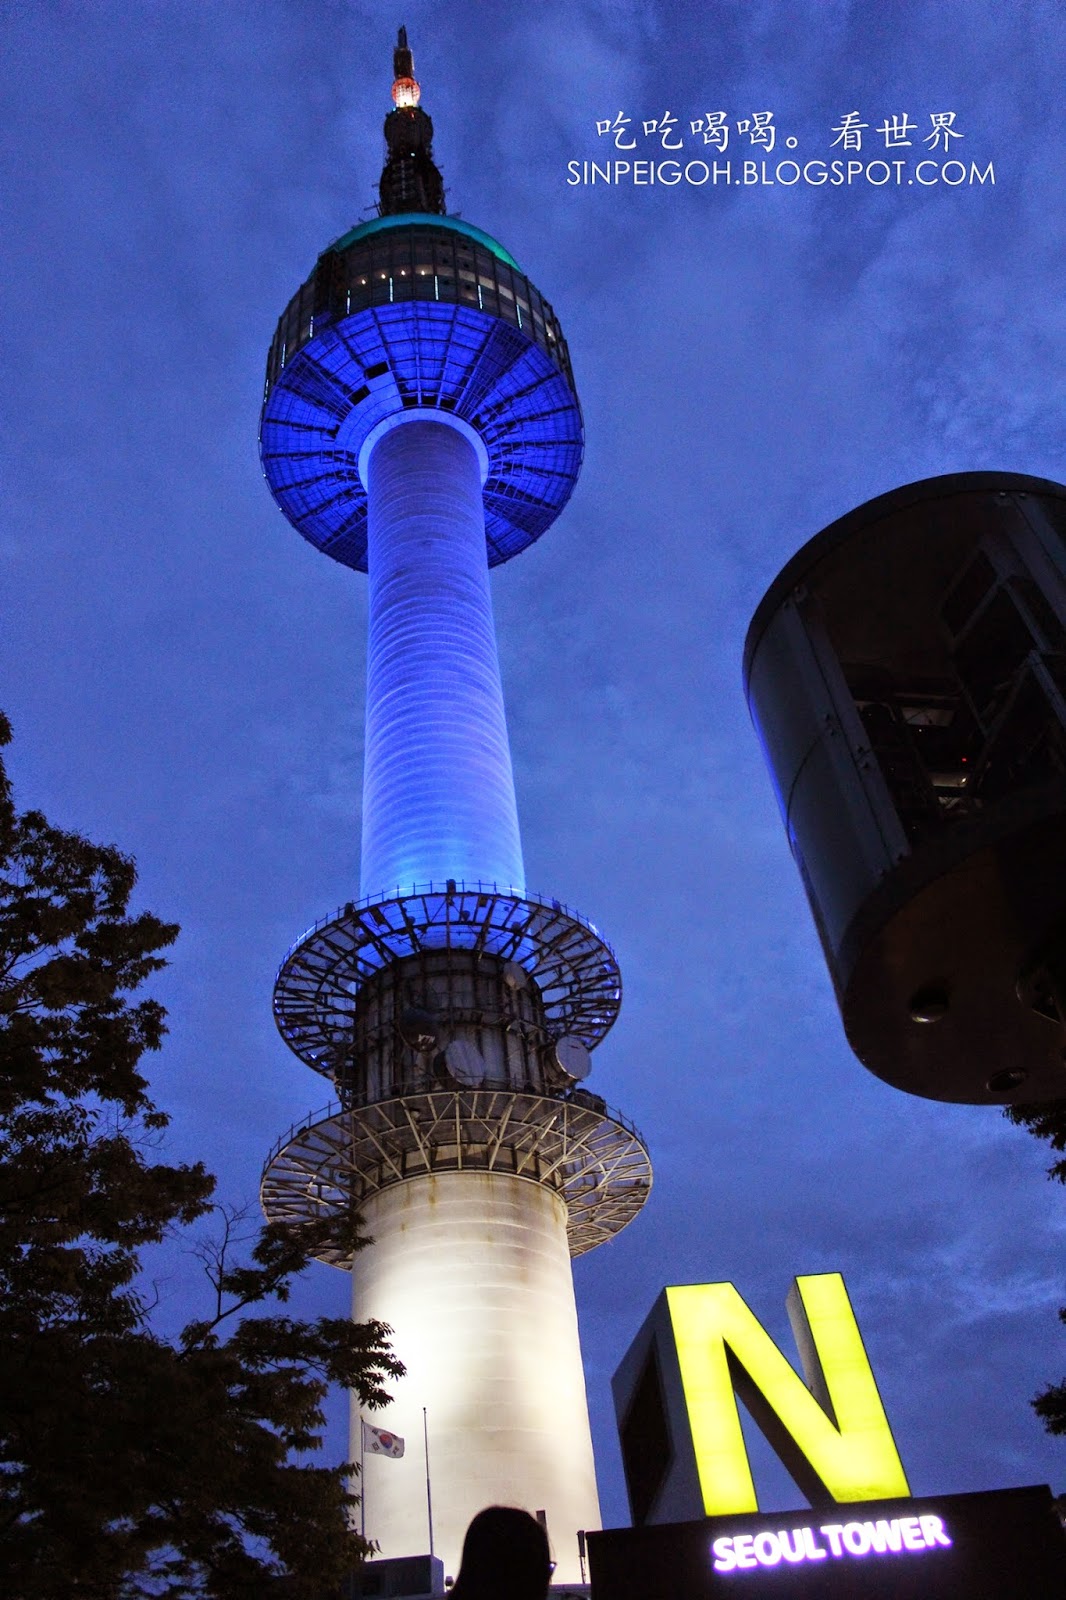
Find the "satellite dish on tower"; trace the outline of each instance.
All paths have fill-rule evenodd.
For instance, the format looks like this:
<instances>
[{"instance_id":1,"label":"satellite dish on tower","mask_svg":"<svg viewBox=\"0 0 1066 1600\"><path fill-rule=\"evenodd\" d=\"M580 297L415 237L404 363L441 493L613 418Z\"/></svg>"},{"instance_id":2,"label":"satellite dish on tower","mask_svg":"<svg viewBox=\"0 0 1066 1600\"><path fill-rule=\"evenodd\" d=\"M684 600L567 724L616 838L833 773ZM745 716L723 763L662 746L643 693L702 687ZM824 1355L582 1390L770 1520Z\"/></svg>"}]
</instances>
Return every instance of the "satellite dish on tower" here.
<instances>
[{"instance_id":1,"label":"satellite dish on tower","mask_svg":"<svg viewBox=\"0 0 1066 1600\"><path fill-rule=\"evenodd\" d=\"M560 1070L575 1082L580 1082L588 1076L591 1069L591 1059L589 1050L580 1039L572 1035L564 1035L554 1042L554 1059Z\"/></svg>"},{"instance_id":2,"label":"satellite dish on tower","mask_svg":"<svg viewBox=\"0 0 1066 1600\"><path fill-rule=\"evenodd\" d=\"M529 974L519 963L512 961L507 961L503 968L503 981L508 988L517 991L527 988L529 983Z\"/></svg>"},{"instance_id":3,"label":"satellite dish on tower","mask_svg":"<svg viewBox=\"0 0 1066 1600\"><path fill-rule=\"evenodd\" d=\"M486 1074L486 1066L483 1058L474 1044L466 1039L459 1038L451 1040L444 1052L446 1065L453 1078L463 1086L473 1088L480 1087Z\"/></svg>"}]
</instances>

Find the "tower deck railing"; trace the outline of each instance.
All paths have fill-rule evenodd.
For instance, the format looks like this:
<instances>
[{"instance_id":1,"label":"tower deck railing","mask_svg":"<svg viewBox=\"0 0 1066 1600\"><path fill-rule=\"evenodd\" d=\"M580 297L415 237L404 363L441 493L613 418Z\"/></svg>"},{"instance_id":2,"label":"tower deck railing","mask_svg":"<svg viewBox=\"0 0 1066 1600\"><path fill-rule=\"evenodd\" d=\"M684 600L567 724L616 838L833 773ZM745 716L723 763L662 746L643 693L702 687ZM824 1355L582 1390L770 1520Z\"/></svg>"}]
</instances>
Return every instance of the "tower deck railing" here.
<instances>
[{"instance_id":1,"label":"tower deck railing","mask_svg":"<svg viewBox=\"0 0 1066 1600\"><path fill-rule=\"evenodd\" d=\"M264 1168L260 1194L265 1213L273 1221L297 1224L358 1212L379 1192L416 1179L466 1172L517 1178L551 1189L567 1206L566 1235L572 1257L595 1248L626 1227L646 1202L653 1177L643 1137L621 1115L609 1113L601 1098L579 1089L560 1096L530 1093L510 1085L486 1083L476 1088L433 1088L355 1107L332 1106L299 1124L279 1143ZM349 1271L353 1262L350 1243L326 1240L317 1258Z\"/></svg>"},{"instance_id":2,"label":"tower deck railing","mask_svg":"<svg viewBox=\"0 0 1066 1600\"><path fill-rule=\"evenodd\" d=\"M279 975L295 951L316 932L344 918L372 907L425 895L446 898L456 895L473 894L511 897L567 917L592 933L614 957L614 951L597 926L585 915L556 897L483 880L448 879L442 882L436 880L395 887L340 904L335 912L325 914L307 927L293 942L279 966Z\"/></svg>"},{"instance_id":3,"label":"tower deck railing","mask_svg":"<svg viewBox=\"0 0 1066 1600\"><path fill-rule=\"evenodd\" d=\"M334 1100L296 1122L275 1142L264 1163L264 1173L284 1149L301 1135L316 1126L353 1110L363 1109L369 1102L363 1101L346 1104ZM588 1107L619 1126L644 1146L644 1138L637 1126L622 1113L588 1091L580 1090L576 1094L595 1102L594 1106ZM487 1080L480 1086L483 1090L511 1094L517 1092L514 1085L504 1081ZM448 1087L435 1080L413 1088L409 1092L413 1094L432 1092L445 1093ZM541 1097L558 1099L561 1105L572 1105L582 1109L586 1109L586 1100L577 1098L572 1091L570 1096Z\"/></svg>"}]
</instances>

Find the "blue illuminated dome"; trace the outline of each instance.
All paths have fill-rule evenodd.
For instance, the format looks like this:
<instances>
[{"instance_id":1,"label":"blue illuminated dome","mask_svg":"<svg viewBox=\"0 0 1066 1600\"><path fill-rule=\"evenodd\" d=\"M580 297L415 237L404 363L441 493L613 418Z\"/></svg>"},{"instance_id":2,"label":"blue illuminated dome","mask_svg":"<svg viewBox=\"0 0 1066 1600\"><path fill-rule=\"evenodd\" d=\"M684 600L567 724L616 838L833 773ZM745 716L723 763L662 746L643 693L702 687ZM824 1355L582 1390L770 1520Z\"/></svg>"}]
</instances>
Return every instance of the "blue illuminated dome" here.
<instances>
[{"instance_id":1,"label":"blue illuminated dome","mask_svg":"<svg viewBox=\"0 0 1066 1600\"><path fill-rule=\"evenodd\" d=\"M488 458L483 494L488 565L504 563L539 538L565 506L583 459L583 427L567 347L554 312L504 249L481 230L449 216L414 213L378 218L348 232L321 255L314 271L282 314L269 357L260 437L263 468L271 491L287 518L311 543L346 566L367 570L367 493L359 471L359 453L369 434L390 414L414 408L447 412L461 419L481 438Z\"/></svg>"}]
</instances>

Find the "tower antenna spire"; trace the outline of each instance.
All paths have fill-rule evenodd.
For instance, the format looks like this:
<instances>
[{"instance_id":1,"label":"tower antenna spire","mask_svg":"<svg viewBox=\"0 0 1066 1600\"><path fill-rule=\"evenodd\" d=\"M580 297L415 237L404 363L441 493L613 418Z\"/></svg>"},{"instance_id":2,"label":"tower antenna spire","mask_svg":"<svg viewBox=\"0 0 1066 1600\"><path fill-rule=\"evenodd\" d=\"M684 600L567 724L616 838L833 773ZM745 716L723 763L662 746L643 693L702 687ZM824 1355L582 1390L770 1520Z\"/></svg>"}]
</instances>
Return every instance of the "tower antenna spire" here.
<instances>
[{"instance_id":1,"label":"tower antenna spire","mask_svg":"<svg viewBox=\"0 0 1066 1600\"><path fill-rule=\"evenodd\" d=\"M443 178L433 159L432 147L433 127L431 118L420 107L421 88L414 74L413 56L409 47L406 26L400 26L393 54L394 79L391 92L394 108L385 119L386 158L379 185L379 211L382 216L406 213L445 214Z\"/></svg>"}]
</instances>

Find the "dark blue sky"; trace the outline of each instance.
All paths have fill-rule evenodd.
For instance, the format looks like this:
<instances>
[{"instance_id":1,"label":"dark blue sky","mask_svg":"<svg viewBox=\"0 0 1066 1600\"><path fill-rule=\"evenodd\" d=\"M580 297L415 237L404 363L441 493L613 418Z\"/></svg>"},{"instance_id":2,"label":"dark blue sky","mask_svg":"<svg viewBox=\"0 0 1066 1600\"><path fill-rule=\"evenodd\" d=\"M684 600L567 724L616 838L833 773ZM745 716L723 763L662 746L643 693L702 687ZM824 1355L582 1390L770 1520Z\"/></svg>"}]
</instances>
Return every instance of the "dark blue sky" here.
<instances>
[{"instance_id":1,"label":"dark blue sky","mask_svg":"<svg viewBox=\"0 0 1066 1600\"><path fill-rule=\"evenodd\" d=\"M795 1271L844 1271L914 1489L922 1494L1062 1479L1063 1446L1044 1436L1027 1400L1064 1368L1063 1194L1044 1180L1047 1153L993 1111L910 1100L873 1079L850 1055L739 686L742 641L757 600L789 555L831 519L883 490L934 473L999 467L1062 479L1063 17L1058 5L792 3L690 4L628 0L362 5L331 0L9 3L0 8L3 285L2 518L4 704L16 723L13 769L21 800L137 855L142 902L185 928L158 992L171 1010L171 1037L152 1069L175 1156L207 1158L230 1201L254 1196L263 1157L289 1124L328 1100L327 1086L286 1051L270 1019L272 976L291 939L357 888L365 604L363 580L320 557L287 526L262 484L255 443L266 350L278 315L324 245L370 211L380 164L396 25L407 23L452 209L504 241L561 316L586 414L587 458L573 502L542 542L493 577L529 885L584 910L617 947L626 986L621 1020L596 1057L592 1085L643 1129L657 1180L642 1218L575 1271L606 1524L626 1521L608 1378L663 1283L731 1278L783 1343L785 1290ZM735 122L770 109L782 144L769 158L826 159L845 112L868 124L864 159L885 155L879 124L906 111L918 160L933 112L956 112L954 158L995 168L995 185L568 187L567 162L618 156L595 124L620 112L638 125L670 110L700 158L688 121L714 110ZM164 1318L189 1313L195 1262L160 1261ZM340 1313L347 1280L316 1267L302 1303ZM770 1465L765 1503L788 1504L791 1490Z\"/></svg>"}]
</instances>

